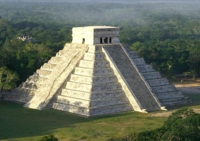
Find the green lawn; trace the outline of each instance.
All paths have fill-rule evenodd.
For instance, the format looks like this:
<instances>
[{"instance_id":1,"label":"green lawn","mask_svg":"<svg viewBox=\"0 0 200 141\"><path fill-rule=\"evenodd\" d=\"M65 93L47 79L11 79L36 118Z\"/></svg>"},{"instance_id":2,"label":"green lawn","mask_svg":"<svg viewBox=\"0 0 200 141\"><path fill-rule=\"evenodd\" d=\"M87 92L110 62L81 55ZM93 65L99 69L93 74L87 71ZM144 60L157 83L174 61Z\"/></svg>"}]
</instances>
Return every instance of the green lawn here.
<instances>
[{"instance_id":1,"label":"green lawn","mask_svg":"<svg viewBox=\"0 0 200 141\"><path fill-rule=\"evenodd\" d=\"M115 136L122 136L129 133L134 132L138 132L146 130L154 129L161 126L166 119L162 117L151 117L144 113L132 112L107 116L90 118L86 118L78 116L64 112L50 109L41 111L24 108L22 104L13 103L5 102L0 102L0 141L36 141L45 135L52 134L56 136L60 141L75 141L79 140L84 141L103 141Z\"/></svg>"}]
</instances>

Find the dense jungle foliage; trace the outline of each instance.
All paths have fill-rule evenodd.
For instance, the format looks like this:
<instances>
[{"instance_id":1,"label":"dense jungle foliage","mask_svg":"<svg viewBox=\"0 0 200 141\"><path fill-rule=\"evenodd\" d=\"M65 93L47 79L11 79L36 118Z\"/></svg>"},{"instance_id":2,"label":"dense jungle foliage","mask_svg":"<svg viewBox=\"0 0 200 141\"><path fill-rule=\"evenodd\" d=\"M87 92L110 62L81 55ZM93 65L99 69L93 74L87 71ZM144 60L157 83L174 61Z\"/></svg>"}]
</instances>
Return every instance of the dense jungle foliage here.
<instances>
[{"instance_id":1,"label":"dense jungle foliage","mask_svg":"<svg viewBox=\"0 0 200 141\"><path fill-rule=\"evenodd\" d=\"M22 82L53 55L64 46L65 42L71 42L71 28L77 26L100 25L120 26L120 41L129 45L132 50L136 50L140 56L144 58L146 62L153 65L155 69L161 72L163 76L173 79L175 79L177 75L184 74L191 74L194 78L200 74L200 14L199 2L190 3L186 1L168 2L159 1L150 3L134 2L127 1L121 2L107 1L99 2L86 1L64 2L42 2L36 1L32 2L28 0L24 1L0 1L0 91L5 91L13 89ZM24 36L28 36L34 39L31 41L22 41L16 38Z\"/></svg>"}]
</instances>

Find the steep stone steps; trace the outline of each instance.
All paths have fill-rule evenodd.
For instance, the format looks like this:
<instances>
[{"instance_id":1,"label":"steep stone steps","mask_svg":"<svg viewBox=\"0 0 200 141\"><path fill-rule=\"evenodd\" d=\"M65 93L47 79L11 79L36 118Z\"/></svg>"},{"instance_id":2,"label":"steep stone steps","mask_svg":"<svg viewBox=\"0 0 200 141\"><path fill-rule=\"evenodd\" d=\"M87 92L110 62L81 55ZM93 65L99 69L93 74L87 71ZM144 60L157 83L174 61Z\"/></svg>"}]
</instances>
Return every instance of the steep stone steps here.
<instances>
[{"instance_id":1,"label":"steep stone steps","mask_svg":"<svg viewBox=\"0 0 200 141\"><path fill-rule=\"evenodd\" d=\"M148 87L142 79L140 75L137 71L134 65L126 54L123 49L120 45L107 45L103 46L103 47L111 58L112 58L113 62L116 66L127 83L129 87L136 97L140 103L142 107L148 111L151 111L160 110L161 108L154 97L150 90L149 91ZM143 59L141 62L144 63ZM139 60L138 62L140 62Z\"/></svg>"},{"instance_id":2,"label":"steep stone steps","mask_svg":"<svg viewBox=\"0 0 200 141\"><path fill-rule=\"evenodd\" d=\"M63 85L63 84L70 75L74 68L78 63L80 59L84 56L84 54L87 50L88 49L88 45L82 45L72 44L68 44L70 45L66 45L68 52L64 51L62 52L61 50L61 54L57 54L57 56L50 59L48 63L51 64L56 64L55 68L51 70L47 70L40 68L42 69L37 70L37 74L38 73L40 77L48 77L47 81L44 84L43 82L43 87L40 87L38 90L37 88L37 93L41 93L39 95L35 95L29 102L24 105L26 107L32 108L35 109L42 109L47 106L47 105L54 95L56 95L59 91Z\"/></svg>"},{"instance_id":3,"label":"steep stone steps","mask_svg":"<svg viewBox=\"0 0 200 141\"><path fill-rule=\"evenodd\" d=\"M38 69L36 72L40 75L38 76L47 77L50 75L52 71L50 70Z\"/></svg>"},{"instance_id":4,"label":"steep stone steps","mask_svg":"<svg viewBox=\"0 0 200 141\"><path fill-rule=\"evenodd\" d=\"M112 75L113 73L111 68L96 68L94 69L90 68L86 68L76 67L75 69L75 73L73 74L76 74L88 76L97 76L108 75Z\"/></svg>"},{"instance_id":5,"label":"steep stone steps","mask_svg":"<svg viewBox=\"0 0 200 141\"><path fill-rule=\"evenodd\" d=\"M40 68L46 70L51 70L55 68L57 64L46 63Z\"/></svg>"},{"instance_id":6,"label":"steep stone steps","mask_svg":"<svg viewBox=\"0 0 200 141\"><path fill-rule=\"evenodd\" d=\"M72 89L86 92L99 92L107 90L117 89L121 87L119 83L112 83L114 82L108 83L103 83L91 84L93 85L89 84L79 83L71 82L67 82L66 88L68 89Z\"/></svg>"},{"instance_id":7,"label":"steep stone steps","mask_svg":"<svg viewBox=\"0 0 200 141\"><path fill-rule=\"evenodd\" d=\"M94 108L105 106L115 105L120 104L126 104L127 102L127 98L126 100L123 96L119 97L112 97L111 99L107 98L108 99L103 99L87 100L78 98L68 97L61 95L59 95L56 102L58 103L65 104L73 105L83 107Z\"/></svg>"},{"instance_id":8,"label":"steep stone steps","mask_svg":"<svg viewBox=\"0 0 200 141\"><path fill-rule=\"evenodd\" d=\"M152 67L151 65L144 65L140 66L137 66L137 67L141 73L151 72L155 71Z\"/></svg>"},{"instance_id":9,"label":"steep stone steps","mask_svg":"<svg viewBox=\"0 0 200 141\"><path fill-rule=\"evenodd\" d=\"M98 116L108 114L112 114L122 112L131 111L132 109L132 107L128 104L115 105L109 106L104 106L95 108L91 108L89 109L85 107L83 107L72 105L58 103L54 103L53 106L54 109L59 109L57 110L65 111L81 115L82 116L87 116L85 117L92 116Z\"/></svg>"},{"instance_id":10,"label":"steep stone steps","mask_svg":"<svg viewBox=\"0 0 200 141\"><path fill-rule=\"evenodd\" d=\"M54 57L52 57L48 62L48 63L53 64L58 64L62 63L62 59L64 58L56 56Z\"/></svg>"},{"instance_id":11,"label":"steep stone steps","mask_svg":"<svg viewBox=\"0 0 200 141\"><path fill-rule=\"evenodd\" d=\"M168 92L176 91L176 88L172 85L168 84L170 85L158 86L151 87L154 93Z\"/></svg>"},{"instance_id":12,"label":"steep stone steps","mask_svg":"<svg viewBox=\"0 0 200 141\"><path fill-rule=\"evenodd\" d=\"M137 58L132 60L134 61L134 62L136 66L144 66L145 64L145 62L143 58Z\"/></svg>"},{"instance_id":13,"label":"steep stone steps","mask_svg":"<svg viewBox=\"0 0 200 141\"><path fill-rule=\"evenodd\" d=\"M166 78L162 78L162 77L159 72L157 72L153 69L151 65L147 65L143 64L143 61L141 61L140 65L136 65L136 66L141 74L144 78L152 90L152 91L156 96L162 105L168 106L177 105L178 105L190 102L190 100L186 97L172 85L170 84ZM126 50L132 60L135 64L139 64L137 59L137 62L136 59L131 57L130 54L131 50L126 48L128 48L128 46L125 46Z\"/></svg>"},{"instance_id":14,"label":"steep stone steps","mask_svg":"<svg viewBox=\"0 0 200 141\"><path fill-rule=\"evenodd\" d=\"M161 78L157 79L151 79L147 80L148 83L151 87L156 86L168 85L169 83L167 79L165 78Z\"/></svg>"},{"instance_id":15,"label":"steep stone steps","mask_svg":"<svg viewBox=\"0 0 200 141\"><path fill-rule=\"evenodd\" d=\"M92 61L85 60L81 60L79 63L79 67L88 68L95 68L93 67L100 68L108 68L109 67L109 63L108 62L104 60Z\"/></svg>"},{"instance_id":16,"label":"steep stone steps","mask_svg":"<svg viewBox=\"0 0 200 141\"><path fill-rule=\"evenodd\" d=\"M83 58L79 61L78 66L75 67L73 72L70 76L70 78L66 84L66 88L62 90L61 95L58 96L56 102L54 102L53 107L56 109L62 110L88 116L100 115L108 113L113 113L127 111L133 110L132 109L127 98L122 90L121 86L118 81L113 71L110 67L109 63L106 59L105 55L102 51L102 46L93 47L95 46L90 46L88 50L85 54ZM99 111L101 113L95 113Z\"/></svg>"},{"instance_id":17,"label":"steep stone steps","mask_svg":"<svg viewBox=\"0 0 200 141\"><path fill-rule=\"evenodd\" d=\"M89 47L88 52L89 53L98 53L102 52L102 47L101 46L97 46L93 45Z\"/></svg>"},{"instance_id":18,"label":"steep stone steps","mask_svg":"<svg viewBox=\"0 0 200 141\"><path fill-rule=\"evenodd\" d=\"M105 89L105 91L97 92L87 92L75 90L69 89L62 89L62 95L64 96L77 98L81 98L86 100L93 99L99 100L100 99L102 100L107 99L111 99L113 97L121 97L125 95L123 91L121 90L123 89L119 89L118 87L118 89L106 91Z\"/></svg>"},{"instance_id":19,"label":"steep stone steps","mask_svg":"<svg viewBox=\"0 0 200 141\"><path fill-rule=\"evenodd\" d=\"M100 60L105 59L105 54L102 52L95 53L93 52L86 52L83 59L86 60Z\"/></svg>"},{"instance_id":20,"label":"steep stone steps","mask_svg":"<svg viewBox=\"0 0 200 141\"><path fill-rule=\"evenodd\" d=\"M146 80L153 79L157 79L162 78L159 72L147 72L145 73L141 73Z\"/></svg>"},{"instance_id":21,"label":"steep stone steps","mask_svg":"<svg viewBox=\"0 0 200 141\"><path fill-rule=\"evenodd\" d=\"M104 83L113 82L117 82L117 78L113 75L102 76L96 77L98 76L88 76L73 74L71 74L71 76L70 81L75 82L90 84L95 83L99 83L103 82Z\"/></svg>"}]
</instances>

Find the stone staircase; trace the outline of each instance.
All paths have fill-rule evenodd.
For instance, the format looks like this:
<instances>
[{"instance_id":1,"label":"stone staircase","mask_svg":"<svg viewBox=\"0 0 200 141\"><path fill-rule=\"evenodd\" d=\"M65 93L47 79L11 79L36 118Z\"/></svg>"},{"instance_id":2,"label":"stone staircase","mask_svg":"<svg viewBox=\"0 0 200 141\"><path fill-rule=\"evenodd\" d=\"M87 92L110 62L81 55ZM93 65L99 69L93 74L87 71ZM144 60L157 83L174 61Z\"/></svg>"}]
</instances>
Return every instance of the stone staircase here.
<instances>
[{"instance_id":1,"label":"stone staircase","mask_svg":"<svg viewBox=\"0 0 200 141\"><path fill-rule=\"evenodd\" d=\"M167 106L171 106L183 104L190 103L190 100L186 97L179 91L176 89L174 85L170 84L166 78L162 78L159 72L155 71L152 67L151 65L147 65L142 57L140 59L135 51L131 51L127 45L124 45L122 46L131 59L135 64L139 71L139 72L143 77L147 83L147 84L151 89L151 90L156 96L162 105Z\"/></svg>"},{"instance_id":2,"label":"stone staircase","mask_svg":"<svg viewBox=\"0 0 200 141\"><path fill-rule=\"evenodd\" d=\"M112 60L113 64L118 68L119 72L122 76L124 80L129 88L134 98L137 99L137 102L141 109L141 110L144 109L147 111L154 111L162 109L162 108L159 102L148 87L143 79L134 64L142 65L146 64L145 63L143 59L137 58L135 60L135 64L130 60L129 56L124 51L123 47L119 44L115 45L104 45L103 48L104 48L106 52ZM147 77L149 77L147 78L156 76L159 74L148 74Z\"/></svg>"},{"instance_id":3,"label":"stone staircase","mask_svg":"<svg viewBox=\"0 0 200 141\"><path fill-rule=\"evenodd\" d=\"M89 46L88 52L86 52L84 56L74 70L70 77L69 81L67 81L66 88L62 89L62 93L58 96L57 101L53 104L53 108L56 109L70 112L78 114L85 116L94 116L129 111L133 110L131 106L116 77L112 70L108 61L106 60L105 55L102 51L102 46Z\"/></svg>"},{"instance_id":4,"label":"stone staircase","mask_svg":"<svg viewBox=\"0 0 200 141\"><path fill-rule=\"evenodd\" d=\"M26 107L37 109L41 109L45 107L53 96L59 89L62 85L65 80L71 72L80 59L88 48L88 45L72 44L66 44L63 49L58 52L55 57L53 57L39 69L31 76L24 82L15 90L13 91L13 95L10 95L6 96L7 101L8 100L12 100L20 102L26 103L25 106Z\"/></svg>"}]
</instances>

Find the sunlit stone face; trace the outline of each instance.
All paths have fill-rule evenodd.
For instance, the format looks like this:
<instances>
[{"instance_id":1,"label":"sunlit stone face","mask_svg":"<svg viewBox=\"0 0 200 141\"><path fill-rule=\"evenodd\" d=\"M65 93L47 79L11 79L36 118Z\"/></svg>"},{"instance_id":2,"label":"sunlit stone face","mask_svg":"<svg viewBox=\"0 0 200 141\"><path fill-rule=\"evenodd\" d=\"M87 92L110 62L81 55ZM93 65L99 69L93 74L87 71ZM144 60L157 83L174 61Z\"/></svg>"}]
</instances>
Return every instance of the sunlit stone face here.
<instances>
[{"instance_id":1,"label":"sunlit stone face","mask_svg":"<svg viewBox=\"0 0 200 141\"><path fill-rule=\"evenodd\" d=\"M120 43L119 38L119 27L105 26L89 26L85 27L76 27L72 29L72 35L73 39L72 43L87 44L91 45L100 44L113 44Z\"/></svg>"}]
</instances>

